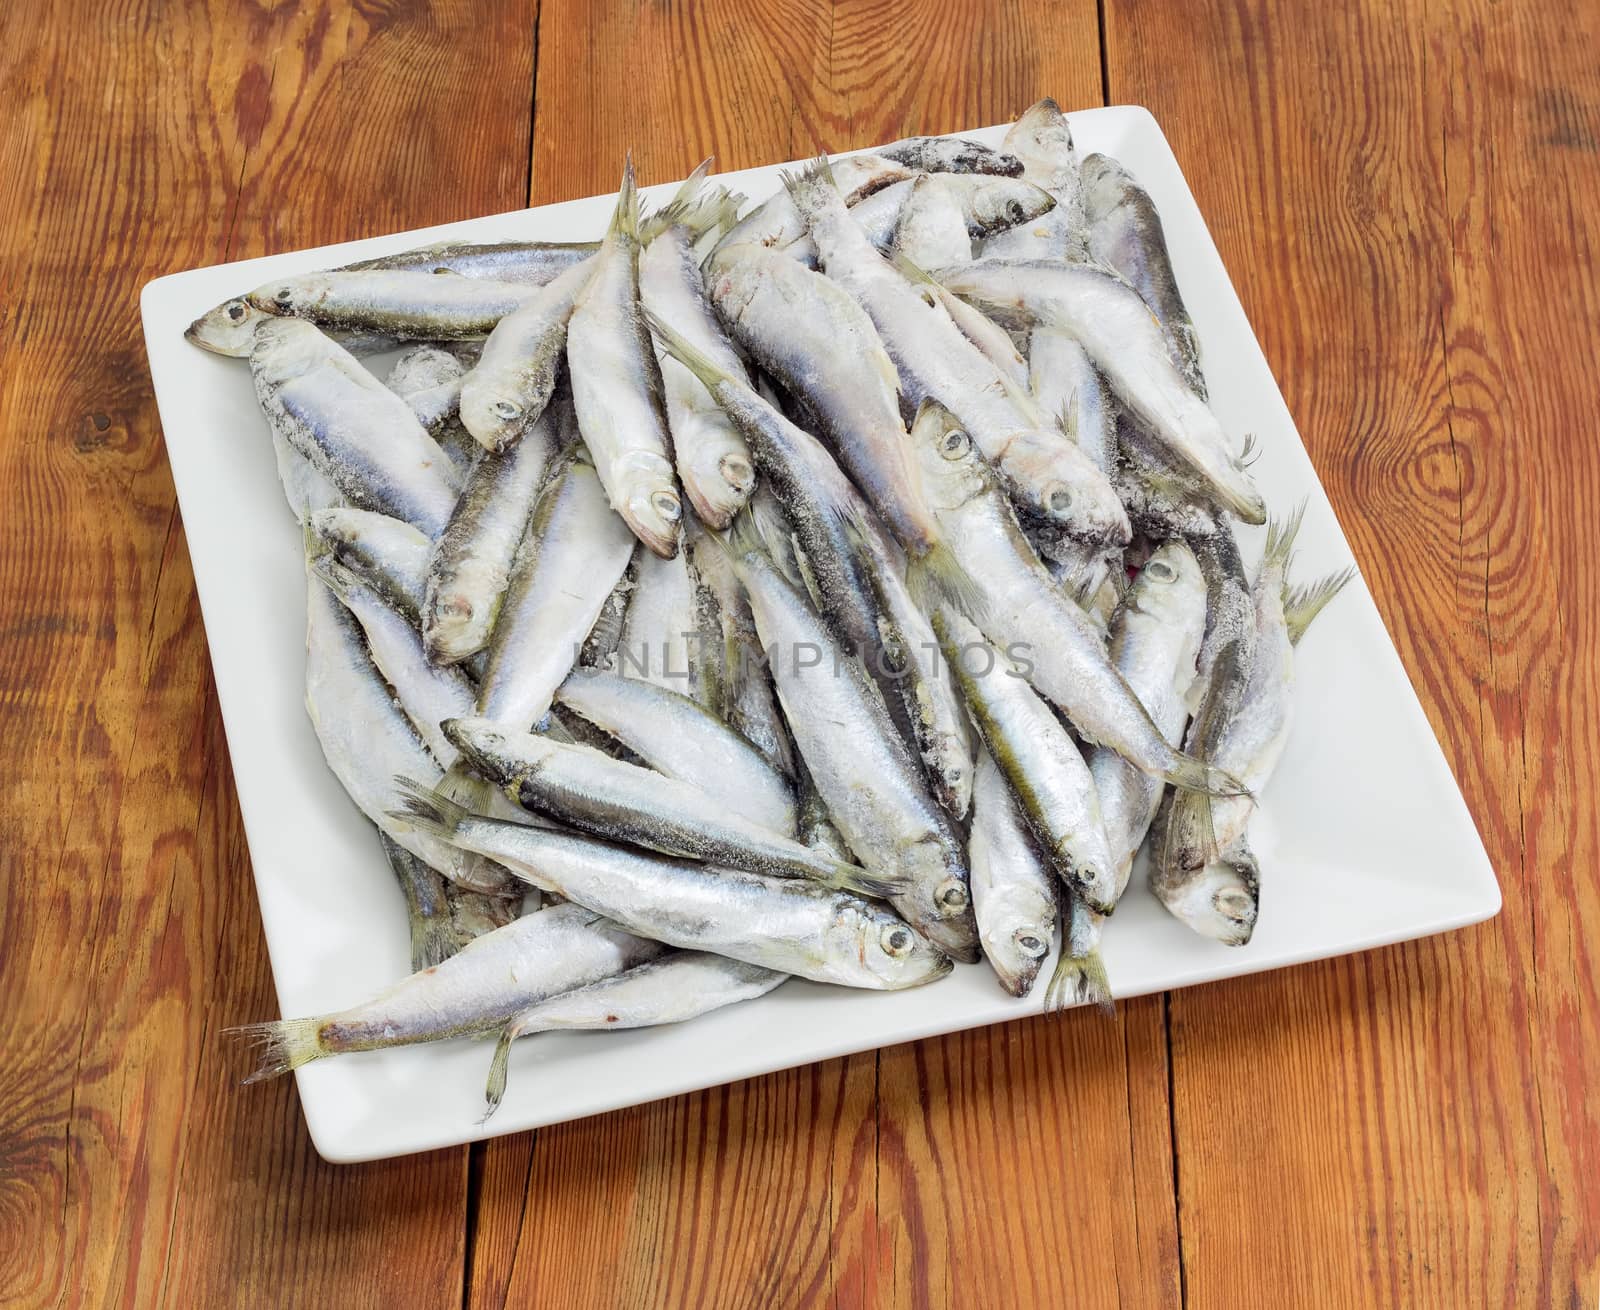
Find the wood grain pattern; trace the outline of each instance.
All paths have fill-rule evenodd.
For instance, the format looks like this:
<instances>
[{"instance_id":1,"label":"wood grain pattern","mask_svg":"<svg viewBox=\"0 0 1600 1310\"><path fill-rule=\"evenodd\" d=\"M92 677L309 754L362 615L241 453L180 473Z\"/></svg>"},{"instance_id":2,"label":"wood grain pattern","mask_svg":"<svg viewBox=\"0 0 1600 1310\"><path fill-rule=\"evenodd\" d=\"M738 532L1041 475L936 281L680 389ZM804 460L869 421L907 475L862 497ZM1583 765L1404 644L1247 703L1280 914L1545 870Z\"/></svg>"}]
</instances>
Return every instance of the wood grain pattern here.
<instances>
[{"instance_id":1,"label":"wood grain pattern","mask_svg":"<svg viewBox=\"0 0 1600 1310\"><path fill-rule=\"evenodd\" d=\"M1109 0L1106 25L1110 97L1147 104L1166 127L1485 839L1506 895L1503 915L1478 929L1312 967L1172 995L1174 1080L1185 1271L1190 1305L1591 1305L1600 1294L1600 1106L1593 1094L1600 1059L1595 932L1600 926L1600 873L1596 866L1596 648L1593 496L1600 471L1584 415L1598 389L1594 197L1600 185L1600 20L1526 5L1301 6L1293 23L1269 6L1203 4L1178 12ZM1244 106L1249 132L1216 134L1206 112L1220 102Z\"/></svg>"},{"instance_id":2,"label":"wood grain pattern","mask_svg":"<svg viewBox=\"0 0 1600 1310\"><path fill-rule=\"evenodd\" d=\"M0 731L0 1303L27 1306L158 1304L879 1306L1094 1301L1125 1306L1595 1305L1600 1295L1600 817L1600 654L1593 401L1600 392L1600 12L1481 0L1356 5L913 0L511 4L511 0L65 0L0 10L0 422ZM135 293L146 278L177 268L611 190L629 146L647 183L673 179L711 152L726 169L1004 119L1046 92L1067 104L1146 103L1170 136L1503 879L1507 909L1490 925L1413 945L1124 1004L1114 1021L1080 1013L889 1049L471 1148L370 1166L329 1168L312 1154L290 1082L242 1090L220 1029L276 1009L187 557L138 336Z\"/></svg>"},{"instance_id":3,"label":"wood grain pattern","mask_svg":"<svg viewBox=\"0 0 1600 1310\"><path fill-rule=\"evenodd\" d=\"M9 494L0 570L0 722L11 745L0 768L4 800L0 970L0 1302L10 1305L445 1303L460 1298L468 1158L464 1149L358 1171L328 1168L311 1152L290 1083L240 1092L240 1058L218 1031L275 1010L189 564L138 334L136 295L145 279L176 268L512 206L525 194L533 23L521 6L161 4L127 0L108 5L6 6L0 31L1 163L14 183L1 192L0 470Z\"/></svg>"}]
</instances>

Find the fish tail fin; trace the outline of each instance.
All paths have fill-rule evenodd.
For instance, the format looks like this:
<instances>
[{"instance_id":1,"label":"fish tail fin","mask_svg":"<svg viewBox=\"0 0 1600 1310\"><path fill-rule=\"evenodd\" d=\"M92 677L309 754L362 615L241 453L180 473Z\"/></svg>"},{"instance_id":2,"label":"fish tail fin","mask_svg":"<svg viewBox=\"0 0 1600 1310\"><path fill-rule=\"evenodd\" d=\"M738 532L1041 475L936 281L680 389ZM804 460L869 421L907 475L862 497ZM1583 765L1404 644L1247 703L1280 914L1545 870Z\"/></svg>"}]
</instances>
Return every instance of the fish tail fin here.
<instances>
[{"instance_id":1,"label":"fish tail fin","mask_svg":"<svg viewBox=\"0 0 1600 1310\"><path fill-rule=\"evenodd\" d=\"M639 237L641 244L647 244L657 236L676 226L684 227L694 241L724 221L730 200L735 211L744 199L721 185L707 186L706 179L714 162L714 157L708 157L680 184L672 198L658 209L640 220Z\"/></svg>"},{"instance_id":2,"label":"fish tail fin","mask_svg":"<svg viewBox=\"0 0 1600 1310\"><path fill-rule=\"evenodd\" d=\"M834 178L828 156L824 153L820 153L797 172L784 171L781 175L781 180L803 214L808 212L819 202L831 196L843 203Z\"/></svg>"},{"instance_id":3,"label":"fish tail fin","mask_svg":"<svg viewBox=\"0 0 1600 1310\"><path fill-rule=\"evenodd\" d=\"M1274 567L1287 572L1292 554L1294 543L1300 529L1308 502L1303 498L1284 519L1273 519L1268 522L1267 538L1262 563L1262 568Z\"/></svg>"},{"instance_id":4,"label":"fish tail fin","mask_svg":"<svg viewBox=\"0 0 1600 1310\"><path fill-rule=\"evenodd\" d=\"M459 951L463 943L449 915L428 916L412 915L411 920L411 960L413 973L441 964Z\"/></svg>"},{"instance_id":5,"label":"fish tail fin","mask_svg":"<svg viewBox=\"0 0 1600 1310\"><path fill-rule=\"evenodd\" d=\"M1286 589L1284 597L1285 617L1291 643L1297 644L1313 621L1355 575L1355 566L1350 566L1305 585Z\"/></svg>"},{"instance_id":6,"label":"fish tail fin","mask_svg":"<svg viewBox=\"0 0 1600 1310\"><path fill-rule=\"evenodd\" d=\"M795 587L807 590L815 603L817 598L804 570L791 526L776 498L767 494L753 496L748 504L752 522L768 554L785 578Z\"/></svg>"},{"instance_id":7,"label":"fish tail fin","mask_svg":"<svg viewBox=\"0 0 1600 1310\"><path fill-rule=\"evenodd\" d=\"M942 605L949 604L976 622L985 612L984 594L980 586L945 542L936 540L925 552L907 558L906 581L907 589L925 613L933 613Z\"/></svg>"},{"instance_id":8,"label":"fish tail fin","mask_svg":"<svg viewBox=\"0 0 1600 1310\"><path fill-rule=\"evenodd\" d=\"M256 1068L242 1080L245 1085L268 1080L289 1072L331 1053L321 1045L319 1034L324 1021L317 1016L243 1025L225 1030L228 1034L236 1036L253 1046L258 1062Z\"/></svg>"},{"instance_id":9,"label":"fish tail fin","mask_svg":"<svg viewBox=\"0 0 1600 1310\"><path fill-rule=\"evenodd\" d=\"M1210 795L1200 791L1178 791L1173 793L1161 837L1159 859L1163 868L1177 871L1191 872L1215 861L1220 853L1216 836L1214 814Z\"/></svg>"},{"instance_id":10,"label":"fish tail fin","mask_svg":"<svg viewBox=\"0 0 1600 1310\"><path fill-rule=\"evenodd\" d=\"M934 286L941 286L935 276L915 263L897 249L891 252L890 258L893 265L909 283ZM926 175L918 181L927 180Z\"/></svg>"},{"instance_id":11,"label":"fish tail fin","mask_svg":"<svg viewBox=\"0 0 1600 1310\"><path fill-rule=\"evenodd\" d=\"M637 242L640 232L640 204L631 150L627 154L616 206L607 233L608 240L616 235Z\"/></svg>"},{"instance_id":12,"label":"fish tail fin","mask_svg":"<svg viewBox=\"0 0 1600 1310\"><path fill-rule=\"evenodd\" d=\"M485 1111L479 1124L487 1123L501 1104L507 1086L509 1057L512 1044L518 1034L517 1025L513 1022L504 1027L499 1033L491 1060L485 1090Z\"/></svg>"},{"instance_id":13,"label":"fish tail fin","mask_svg":"<svg viewBox=\"0 0 1600 1310\"><path fill-rule=\"evenodd\" d=\"M1044 1010L1049 1013L1092 1003L1109 1016L1115 1013L1114 999L1099 948L1095 948L1083 956L1072 956L1064 943L1045 993Z\"/></svg>"},{"instance_id":14,"label":"fish tail fin","mask_svg":"<svg viewBox=\"0 0 1600 1310\"><path fill-rule=\"evenodd\" d=\"M665 353L688 369L715 396L714 387L731 379L728 373L674 329L656 313L646 308L643 312L647 325Z\"/></svg>"},{"instance_id":15,"label":"fish tail fin","mask_svg":"<svg viewBox=\"0 0 1600 1310\"><path fill-rule=\"evenodd\" d=\"M681 222L698 243L702 239L717 241L738 223L740 213L749 197L720 185L712 186L686 210Z\"/></svg>"},{"instance_id":16,"label":"fish tail fin","mask_svg":"<svg viewBox=\"0 0 1600 1310\"><path fill-rule=\"evenodd\" d=\"M871 898L886 900L911 891L911 881L903 877L877 875L860 867L836 860L829 876L822 880L827 885Z\"/></svg>"},{"instance_id":17,"label":"fish tail fin","mask_svg":"<svg viewBox=\"0 0 1600 1310\"><path fill-rule=\"evenodd\" d=\"M751 200L742 190L730 190L726 187L719 187L714 210L707 210L707 218L711 219L701 237L709 232L719 241L739 225L739 213Z\"/></svg>"},{"instance_id":18,"label":"fish tail fin","mask_svg":"<svg viewBox=\"0 0 1600 1310\"><path fill-rule=\"evenodd\" d=\"M448 843L455 840L461 824L471 816L471 810L446 796L442 783L440 788L431 788L403 776L396 776L395 783L402 793L401 808L389 812L390 817Z\"/></svg>"},{"instance_id":19,"label":"fish tail fin","mask_svg":"<svg viewBox=\"0 0 1600 1310\"><path fill-rule=\"evenodd\" d=\"M1250 796L1248 788L1225 769L1198 758L1175 751L1173 760L1160 774L1162 779L1186 794L1210 797Z\"/></svg>"}]
</instances>

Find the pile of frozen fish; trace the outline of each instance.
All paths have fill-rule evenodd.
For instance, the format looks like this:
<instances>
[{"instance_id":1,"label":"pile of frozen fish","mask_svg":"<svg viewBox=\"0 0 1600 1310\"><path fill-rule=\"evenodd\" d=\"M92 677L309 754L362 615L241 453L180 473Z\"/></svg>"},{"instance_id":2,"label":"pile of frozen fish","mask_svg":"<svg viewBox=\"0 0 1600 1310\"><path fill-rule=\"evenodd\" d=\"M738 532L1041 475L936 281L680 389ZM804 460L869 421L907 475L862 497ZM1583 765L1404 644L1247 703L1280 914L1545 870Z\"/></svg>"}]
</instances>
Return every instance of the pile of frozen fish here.
<instances>
[{"instance_id":1,"label":"pile of frozen fish","mask_svg":"<svg viewBox=\"0 0 1600 1310\"><path fill-rule=\"evenodd\" d=\"M931 138L811 164L755 208L697 172L661 210L642 216L630 165L602 241L439 245L270 284L218 307L189 329L196 345L248 360L288 500L303 524L310 587L306 703L331 770L374 825L410 909L414 975L353 1010L256 1026L266 1077L330 1054L472 1034L497 1034L488 1108L500 1102L512 1039L528 1033L668 1024L765 993L792 976L874 990L923 985L983 956L1007 992L1027 996L1059 940L1046 1005L1111 1000L1098 943L1149 833L1152 893L1196 933L1241 946L1256 925L1260 878L1248 824L1288 734L1295 644L1345 575L1298 587L1288 577L1298 515L1274 519L1256 576L1244 572L1233 524L1268 521L1240 435L1225 432L1208 405L1200 351L1149 195L1113 158L1076 155L1066 118L1048 99L1028 110L999 149ZM384 383L357 357L401 349Z\"/></svg>"}]
</instances>

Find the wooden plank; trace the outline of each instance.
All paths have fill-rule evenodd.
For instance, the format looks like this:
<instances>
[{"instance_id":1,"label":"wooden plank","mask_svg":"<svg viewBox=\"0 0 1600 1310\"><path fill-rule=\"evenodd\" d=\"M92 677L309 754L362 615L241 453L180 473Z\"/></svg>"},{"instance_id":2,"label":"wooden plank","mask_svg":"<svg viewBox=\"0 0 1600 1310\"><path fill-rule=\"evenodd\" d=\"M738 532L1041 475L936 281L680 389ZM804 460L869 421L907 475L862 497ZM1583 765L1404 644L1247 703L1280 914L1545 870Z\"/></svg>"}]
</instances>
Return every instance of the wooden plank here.
<instances>
[{"instance_id":1,"label":"wooden plank","mask_svg":"<svg viewBox=\"0 0 1600 1310\"><path fill-rule=\"evenodd\" d=\"M914 133L953 131L1007 120L1045 93L1075 107L1101 104L1095 5L1083 0L1052 6L1046 19L1037 5L1018 0L829 3L825 0L733 2L662 6L638 0L602 6L562 0L541 9L531 203L538 204L615 190L624 151L632 148L642 182L676 180L710 153L725 171L778 162L823 150L855 149Z\"/></svg>"},{"instance_id":2,"label":"wooden plank","mask_svg":"<svg viewBox=\"0 0 1600 1310\"><path fill-rule=\"evenodd\" d=\"M9 1018L0 1028L0 1301L11 1305L458 1302L467 1191L464 1149L366 1169L331 1169L313 1156L290 1083L240 1091L241 1056L219 1038L223 1026L276 1014L190 572L139 337L136 293L145 279L176 268L512 207L525 195L533 16L514 4L246 6L123 2L9 7L0 18L1 162L13 184L0 192L0 465L10 506L0 553L0 717L9 741L0 772L6 817L0 883L0 984Z\"/></svg>"},{"instance_id":3,"label":"wooden plank","mask_svg":"<svg viewBox=\"0 0 1600 1310\"><path fill-rule=\"evenodd\" d=\"M1047 1299L1065 1287L1117 1287L1124 1305L1176 1306L1178 1293L1161 1003L1129 1004L1115 1020L1081 1014L853 1057L565 1127L481 1147L470 1280L471 1305L700 1304L888 1305L970 1301L1021 1278ZM612 190L628 147L647 183L674 179L711 152L728 169L1007 119L1046 92L1070 104L1100 103L1095 7L1083 2L1061 7L1042 23L1034 6L766 4L592 6L546 3L540 25L532 200L537 203Z\"/></svg>"},{"instance_id":4,"label":"wooden plank","mask_svg":"<svg viewBox=\"0 0 1600 1310\"><path fill-rule=\"evenodd\" d=\"M1174 1078L1184 1266L1189 1305L1592 1305L1600 1278L1600 1110L1595 1099L1600 882L1593 800L1597 775L1594 501L1600 466L1590 434L1600 332L1593 278L1600 194L1600 16L1511 4L1300 6L1296 14L1210 2L1175 11L1107 0L1107 58L1111 99L1148 104L1171 137L1490 851L1507 899L1500 919L1471 931L1336 962L1174 994ZM1243 130L1216 131L1219 104Z\"/></svg>"}]
</instances>

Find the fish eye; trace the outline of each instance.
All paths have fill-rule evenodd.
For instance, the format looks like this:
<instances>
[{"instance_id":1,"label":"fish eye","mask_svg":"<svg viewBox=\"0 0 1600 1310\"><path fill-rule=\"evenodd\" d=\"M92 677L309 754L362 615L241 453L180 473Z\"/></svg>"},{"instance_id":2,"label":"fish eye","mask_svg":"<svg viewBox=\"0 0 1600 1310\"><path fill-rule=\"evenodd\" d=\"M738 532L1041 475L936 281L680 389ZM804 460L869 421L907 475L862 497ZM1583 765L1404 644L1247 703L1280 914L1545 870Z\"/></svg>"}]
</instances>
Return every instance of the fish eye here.
<instances>
[{"instance_id":1,"label":"fish eye","mask_svg":"<svg viewBox=\"0 0 1600 1310\"><path fill-rule=\"evenodd\" d=\"M941 443L941 452L947 460L957 460L965 457L971 447L970 439L967 433L959 429L953 429L944 436Z\"/></svg>"},{"instance_id":2,"label":"fish eye","mask_svg":"<svg viewBox=\"0 0 1600 1310\"><path fill-rule=\"evenodd\" d=\"M960 881L952 878L940 885L935 894L935 901L944 910L952 914L964 911L968 906L970 899L967 887Z\"/></svg>"},{"instance_id":3,"label":"fish eye","mask_svg":"<svg viewBox=\"0 0 1600 1310\"><path fill-rule=\"evenodd\" d=\"M494 414L501 419L509 421L518 417L522 411L522 406L513 400L502 398L494 402L491 407Z\"/></svg>"},{"instance_id":4,"label":"fish eye","mask_svg":"<svg viewBox=\"0 0 1600 1310\"><path fill-rule=\"evenodd\" d=\"M1023 206L1020 201L1013 199L1007 203L1006 211L1009 217L1015 222L1020 223L1026 214Z\"/></svg>"},{"instance_id":5,"label":"fish eye","mask_svg":"<svg viewBox=\"0 0 1600 1310\"><path fill-rule=\"evenodd\" d=\"M653 493L650 497L650 503L660 517L669 522L677 522L681 513L681 507L678 498L671 492L661 490Z\"/></svg>"},{"instance_id":6,"label":"fish eye","mask_svg":"<svg viewBox=\"0 0 1600 1310\"><path fill-rule=\"evenodd\" d=\"M1048 493L1047 502L1050 511L1055 514L1063 514L1072 507L1073 499L1071 491L1067 487L1058 485Z\"/></svg>"},{"instance_id":7,"label":"fish eye","mask_svg":"<svg viewBox=\"0 0 1600 1310\"><path fill-rule=\"evenodd\" d=\"M880 936L880 945L885 953L894 958L902 958L910 953L913 946L913 938L908 928L900 924L889 924L884 926Z\"/></svg>"},{"instance_id":8,"label":"fish eye","mask_svg":"<svg viewBox=\"0 0 1600 1310\"><path fill-rule=\"evenodd\" d=\"M226 305L226 315L234 322L240 322L245 318L248 312L247 306L240 300L233 300Z\"/></svg>"},{"instance_id":9,"label":"fish eye","mask_svg":"<svg viewBox=\"0 0 1600 1310\"><path fill-rule=\"evenodd\" d=\"M294 295L294 288L287 286L279 288L275 293L274 299L278 304L287 305L293 301Z\"/></svg>"},{"instance_id":10,"label":"fish eye","mask_svg":"<svg viewBox=\"0 0 1600 1310\"><path fill-rule=\"evenodd\" d=\"M1177 576L1175 571L1166 561L1154 560L1146 565L1145 570L1153 579L1159 582L1166 582L1171 581Z\"/></svg>"},{"instance_id":11,"label":"fish eye","mask_svg":"<svg viewBox=\"0 0 1600 1310\"><path fill-rule=\"evenodd\" d=\"M1048 944L1032 931L1027 929L1019 929L1014 938L1015 943L1023 954L1031 958L1042 958L1048 951Z\"/></svg>"}]
</instances>

